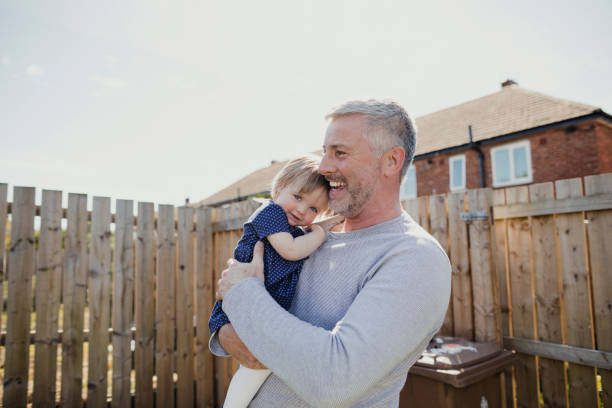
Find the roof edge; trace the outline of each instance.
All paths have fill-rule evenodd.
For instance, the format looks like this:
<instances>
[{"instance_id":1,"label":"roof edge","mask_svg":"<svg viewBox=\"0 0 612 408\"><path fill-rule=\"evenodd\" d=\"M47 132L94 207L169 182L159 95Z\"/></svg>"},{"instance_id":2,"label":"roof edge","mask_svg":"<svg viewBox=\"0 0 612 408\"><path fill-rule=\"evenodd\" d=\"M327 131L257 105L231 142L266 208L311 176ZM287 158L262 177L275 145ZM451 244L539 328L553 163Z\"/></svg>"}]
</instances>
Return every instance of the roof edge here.
<instances>
[{"instance_id":1,"label":"roof edge","mask_svg":"<svg viewBox=\"0 0 612 408\"><path fill-rule=\"evenodd\" d=\"M473 144L467 143L461 145L425 153L419 155L415 155L413 161L435 156L438 155L467 149L473 145L484 145L510 139L529 135L543 131L571 125L582 122L597 119L602 119L611 123L612 123L612 116L599 108L589 114L569 119L523 130L506 134L475 142Z\"/></svg>"},{"instance_id":2,"label":"roof edge","mask_svg":"<svg viewBox=\"0 0 612 408\"><path fill-rule=\"evenodd\" d=\"M201 203L203 202L194 203L194 207L199 207L203 206L210 207L219 207L223 205L241 201L251 198L253 198L260 194L271 194L270 189L262 191L247 195L237 197L221 201L214 202L208 203ZM206 200L201 200L204 201Z\"/></svg>"}]
</instances>

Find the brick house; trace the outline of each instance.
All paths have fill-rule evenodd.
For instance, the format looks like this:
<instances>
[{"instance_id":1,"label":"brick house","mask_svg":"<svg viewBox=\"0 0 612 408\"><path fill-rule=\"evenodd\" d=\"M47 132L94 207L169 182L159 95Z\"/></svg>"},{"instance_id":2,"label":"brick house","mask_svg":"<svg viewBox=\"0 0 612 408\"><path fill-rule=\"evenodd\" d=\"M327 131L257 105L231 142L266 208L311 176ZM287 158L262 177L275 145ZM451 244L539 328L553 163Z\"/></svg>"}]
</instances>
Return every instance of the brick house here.
<instances>
[{"instance_id":1,"label":"brick house","mask_svg":"<svg viewBox=\"0 0 612 408\"><path fill-rule=\"evenodd\" d=\"M402 187L402 198L429 195L482 187L504 187L612 172L612 116L597 107L552 97L519 87L515 81L507 80L498 92L455 106L417 118L418 138L415 158ZM196 205L219 205L269 191L270 181L285 162L274 162L269 166L253 173L202 201Z\"/></svg>"}]
</instances>

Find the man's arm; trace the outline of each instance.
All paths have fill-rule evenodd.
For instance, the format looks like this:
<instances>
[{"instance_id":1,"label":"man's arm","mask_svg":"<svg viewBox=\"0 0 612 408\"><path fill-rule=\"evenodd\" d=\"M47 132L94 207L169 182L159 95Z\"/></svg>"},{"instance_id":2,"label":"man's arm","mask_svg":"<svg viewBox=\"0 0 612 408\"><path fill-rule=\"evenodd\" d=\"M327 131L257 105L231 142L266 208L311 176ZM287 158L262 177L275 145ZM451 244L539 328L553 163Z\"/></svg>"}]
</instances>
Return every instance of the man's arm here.
<instances>
[{"instance_id":1,"label":"man's arm","mask_svg":"<svg viewBox=\"0 0 612 408\"><path fill-rule=\"evenodd\" d=\"M450 290L450 265L441 250L433 245L391 255L380 269L363 287L342 319L333 330L325 330L298 319L281 308L267 293L262 282L256 279L245 279L236 283L224 298L223 307L230 318L237 333L254 355L267 366L303 399L313 406L345 405L356 400L403 360L416 360L431 337L437 330L444 316Z\"/></svg>"},{"instance_id":2,"label":"man's arm","mask_svg":"<svg viewBox=\"0 0 612 408\"><path fill-rule=\"evenodd\" d=\"M242 365L252 369L266 369L266 367L257 360L251 353L246 346L240 339L233 328L232 324L227 324L218 329L218 336L220 344L226 352L227 352Z\"/></svg>"}]
</instances>

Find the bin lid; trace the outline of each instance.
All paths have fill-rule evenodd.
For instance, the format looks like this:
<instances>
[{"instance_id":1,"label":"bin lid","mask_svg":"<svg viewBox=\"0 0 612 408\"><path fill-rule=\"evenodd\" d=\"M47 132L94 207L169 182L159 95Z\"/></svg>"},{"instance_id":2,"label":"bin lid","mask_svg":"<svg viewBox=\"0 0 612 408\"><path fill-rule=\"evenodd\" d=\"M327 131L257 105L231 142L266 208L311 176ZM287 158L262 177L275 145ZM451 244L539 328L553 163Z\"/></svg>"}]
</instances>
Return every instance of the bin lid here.
<instances>
[{"instance_id":1,"label":"bin lid","mask_svg":"<svg viewBox=\"0 0 612 408\"><path fill-rule=\"evenodd\" d=\"M486 343L474 342L460 338L441 336L436 336L431 341L419 360L414 364L418 366L439 369L457 369L470 366L491 358L501 353L500 347L494 343Z\"/></svg>"}]
</instances>

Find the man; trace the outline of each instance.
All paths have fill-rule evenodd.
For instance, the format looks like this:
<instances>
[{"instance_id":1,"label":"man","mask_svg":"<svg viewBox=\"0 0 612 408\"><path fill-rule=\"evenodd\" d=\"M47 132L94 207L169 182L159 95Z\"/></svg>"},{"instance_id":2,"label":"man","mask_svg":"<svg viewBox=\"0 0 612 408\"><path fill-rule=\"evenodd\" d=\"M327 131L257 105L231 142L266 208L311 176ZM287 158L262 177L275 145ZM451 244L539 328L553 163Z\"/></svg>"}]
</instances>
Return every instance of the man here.
<instances>
[{"instance_id":1,"label":"man","mask_svg":"<svg viewBox=\"0 0 612 408\"><path fill-rule=\"evenodd\" d=\"M223 298L223 308L232 323L222 327L210 338L211 351L224 356L224 350L251 368L261 367L260 361L273 372L251 403L250 407L396 407L408 370L418 358L443 321L450 293L450 264L441 247L402 210L399 198L400 185L414 154L416 132L412 122L402 107L394 103L371 101L346 103L330 114L331 122L327 129L319 171L330 183L330 208L347 218L338 231L329 233L326 241L304 264L293 303L288 313L275 302L264 289L261 245L256 246L252 264L243 264L231 261L219 282L218 298Z\"/></svg>"}]
</instances>

